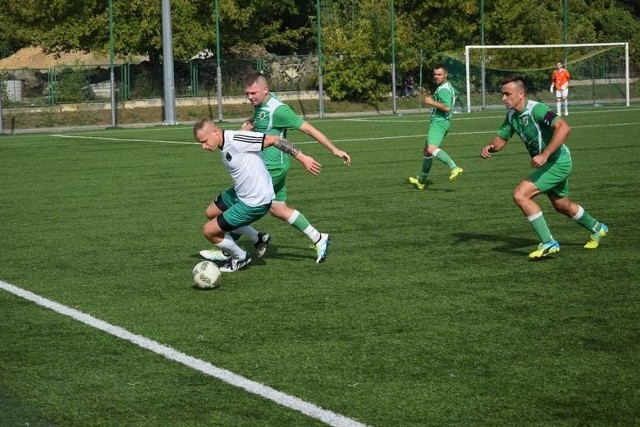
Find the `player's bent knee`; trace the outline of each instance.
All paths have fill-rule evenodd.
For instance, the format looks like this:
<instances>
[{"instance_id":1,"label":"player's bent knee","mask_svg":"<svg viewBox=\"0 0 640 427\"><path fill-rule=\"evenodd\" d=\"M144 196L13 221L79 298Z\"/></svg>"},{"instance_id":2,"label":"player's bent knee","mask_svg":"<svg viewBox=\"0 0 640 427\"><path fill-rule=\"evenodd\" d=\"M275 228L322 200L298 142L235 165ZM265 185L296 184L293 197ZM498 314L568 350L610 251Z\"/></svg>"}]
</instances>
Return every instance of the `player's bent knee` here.
<instances>
[{"instance_id":1,"label":"player's bent knee","mask_svg":"<svg viewBox=\"0 0 640 427\"><path fill-rule=\"evenodd\" d=\"M203 227L202 231L204 236L209 240L215 242L222 240L224 233L220 229L215 221L208 221Z\"/></svg>"},{"instance_id":2,"label":"player's bent knee","mask_svg":"<svg viewBox=\"0 0 640 427\"><path fill-rule=\"evenodd\" d=\"M290 208L284 203L272 203L270 210L270 214L275 217L282 220L286 221L294 210Z\"/></svg>"},{"instance_id":3,"label":"player's bent knee","mask_svg":"<svg viewBox=\"0 0 640 427\"><path fill-rule=\"evenodd\" d=\"M532 197L529 193L529 192L524 189L520 187L519 187L514 190L514 191L512 195L514 203L519 206L524 206L528 201L532 199Z\"/></svg>"}]
</instances>

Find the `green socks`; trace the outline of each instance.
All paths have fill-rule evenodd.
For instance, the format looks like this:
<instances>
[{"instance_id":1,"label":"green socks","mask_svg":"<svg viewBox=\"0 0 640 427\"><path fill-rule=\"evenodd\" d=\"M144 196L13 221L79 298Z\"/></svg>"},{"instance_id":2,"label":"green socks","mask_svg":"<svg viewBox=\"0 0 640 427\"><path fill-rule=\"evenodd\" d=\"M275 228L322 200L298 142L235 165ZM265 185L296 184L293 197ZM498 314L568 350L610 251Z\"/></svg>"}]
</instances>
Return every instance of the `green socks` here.
<instances>
[{"instance_id":1,"label":"green socks","mask_svg":"<svg viewBox=\"0 0 640 427\"><path fill-rule=\"evenodd\" d=\"M580 205L578 211L572 218L574 220L579 224L593 233L599 231L600 223L586 212Z\"/></svg>"},{"instance_id":2,"label":"green socks","mask_svg":"<svg viewBox=\"0 0 640 427\"><path fill-rule=\"evenodd\" d=\"M423 157L423 159L421 171L419 175L418 174L418 179L421 184L425 184L427 180L433 161L433 157L429 156L430 157Z\"/></svg>"},{"instance_id":3,"label":"green socks","mask_svg":"<svg viewBox=\"0 0 640 427\"><path fill-rule=\"evenodd\" d=\"M527 217L541 243L546 243L550 241L554 240L551 234L550 230L541 211L537 213Z\"/></svg>"},{"instance_id":4,"label":"green socks","mask_svg":"<svg viewBox=\"0 0 640 427\"><path fill-rule=\"evenodd\" d=\"M448 154L444 151L440 149L437 149L434 153L435 157L440 161L446 164L451 169L452 169L458 166L455 163Z\"/></svg>"}]
</instances>

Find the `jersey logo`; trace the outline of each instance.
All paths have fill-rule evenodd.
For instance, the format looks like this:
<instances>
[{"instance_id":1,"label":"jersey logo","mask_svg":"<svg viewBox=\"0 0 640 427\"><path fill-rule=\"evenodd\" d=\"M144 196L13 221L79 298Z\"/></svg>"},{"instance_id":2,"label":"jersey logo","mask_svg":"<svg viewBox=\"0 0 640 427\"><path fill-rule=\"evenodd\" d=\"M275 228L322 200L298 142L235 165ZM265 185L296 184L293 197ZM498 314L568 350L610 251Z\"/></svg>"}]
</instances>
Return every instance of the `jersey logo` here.
<instances>
[{"instance_id":1,"label":"jersey logo","mask_svg":"<svg viewBox=\"0 0 640 427\"><path fill-rule=\"evenodd\" d=\"M232 159L232 158L231 154L227 152L226 154L225 152L225 158L227 161L231 161Z\"/></svg>"},{"instance_id":2,"label":"jersey logo","mask_svg":"<svg viewBox=\"0 0 640 427\"><path fill-rule=\"evenodd\" d=\"M267 116L267 113L263 111L261 111L258 116L258 117L260 120L264 120Z\"/></svg>"},{"instance_id":3,"label":"jersey logo","mask_svg":"<svg viewBox=\"0 0 640 427\"><path fill-rule=\"evenodd\" d=\"M529 117L528 116L524 116L523 115L522 120L524 126L528 126Z\"/></svg>"}]
</instances>

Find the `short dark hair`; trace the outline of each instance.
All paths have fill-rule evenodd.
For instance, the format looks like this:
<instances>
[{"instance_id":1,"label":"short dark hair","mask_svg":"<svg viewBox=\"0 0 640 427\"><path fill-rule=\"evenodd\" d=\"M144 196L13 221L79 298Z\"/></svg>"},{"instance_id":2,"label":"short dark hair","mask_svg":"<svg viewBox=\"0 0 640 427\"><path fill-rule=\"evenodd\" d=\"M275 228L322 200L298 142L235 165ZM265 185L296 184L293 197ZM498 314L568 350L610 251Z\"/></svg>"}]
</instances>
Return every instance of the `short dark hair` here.
<instances>
[{"instance_id":1,"label":"short dark hair","mask_svg":"<svg viewBox=\"0 0 640 427\"><path fill-rule=\"evenodd\" d=\"M193 133L194 137L196 136L197 132L204 128L205 126L210 125L214 127L214 128L217 127L215 123L210 118L207 118L203 119L197 120L193 127Z\"/></svg>"},{"instance_id":2,"label":"short dark hair","mask_svg":"<svg viewBox=\"0 0 640 427\"><path fill-rule=\"evenodd\" d=\"M520 85L525 92L527 91L527 86L525 81L523 77L518 75L511 75L506 77L502 80L501 85L502 86L509 83L516 83L519 87Z\"/></svg>"},{"instance_id":3,"label":"short dark hair","mask_svg":"<svg viewBox=\"0 0 640 427\"><path fill-rule=\"evenodd\" d=\"M254 71L247 74L244 79L244 86L250 86L259 81L264 85L268 85L268 82L266 78L263 73L256 71Z\"/></svg>"},{"instance_id":4,"label":"short dark hair","mask_svg":"<svg viewBox=\"0 0 640 427\"><path fill-rule=\"evenodd\" d=\"M448 73L448 70L444 63L438 63L433 66L433 70L439 69L443 69L444 71Z\"/></svg>"}]
</instances>

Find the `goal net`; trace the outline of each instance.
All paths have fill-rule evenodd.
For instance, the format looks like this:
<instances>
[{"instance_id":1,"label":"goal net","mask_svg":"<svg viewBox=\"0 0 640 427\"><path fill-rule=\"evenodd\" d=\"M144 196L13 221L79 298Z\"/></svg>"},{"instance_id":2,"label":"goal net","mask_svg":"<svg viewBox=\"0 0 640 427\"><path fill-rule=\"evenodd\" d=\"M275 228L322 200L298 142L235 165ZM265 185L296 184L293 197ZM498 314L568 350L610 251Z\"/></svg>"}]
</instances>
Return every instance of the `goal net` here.
<instances>
[{"instance_id":1,"label":"goal net","mask_svg":"<svg viewBox=\"0 0 640 427\"><path fill-rule=\"evenodd\" d=\"M615 43L536 45L470 45L465 47L466 89L466 110L469 112L503 105L501 100L500 83L504 77L515 74L522 75L527 83L529 98L548 103L555 102L555 93L550 93L551 76L557 62L562 62L572 76L568 100L571 105L624 104L630 106L630 89L629 44L625 43Z\"/></svg>"}]
</instances>

